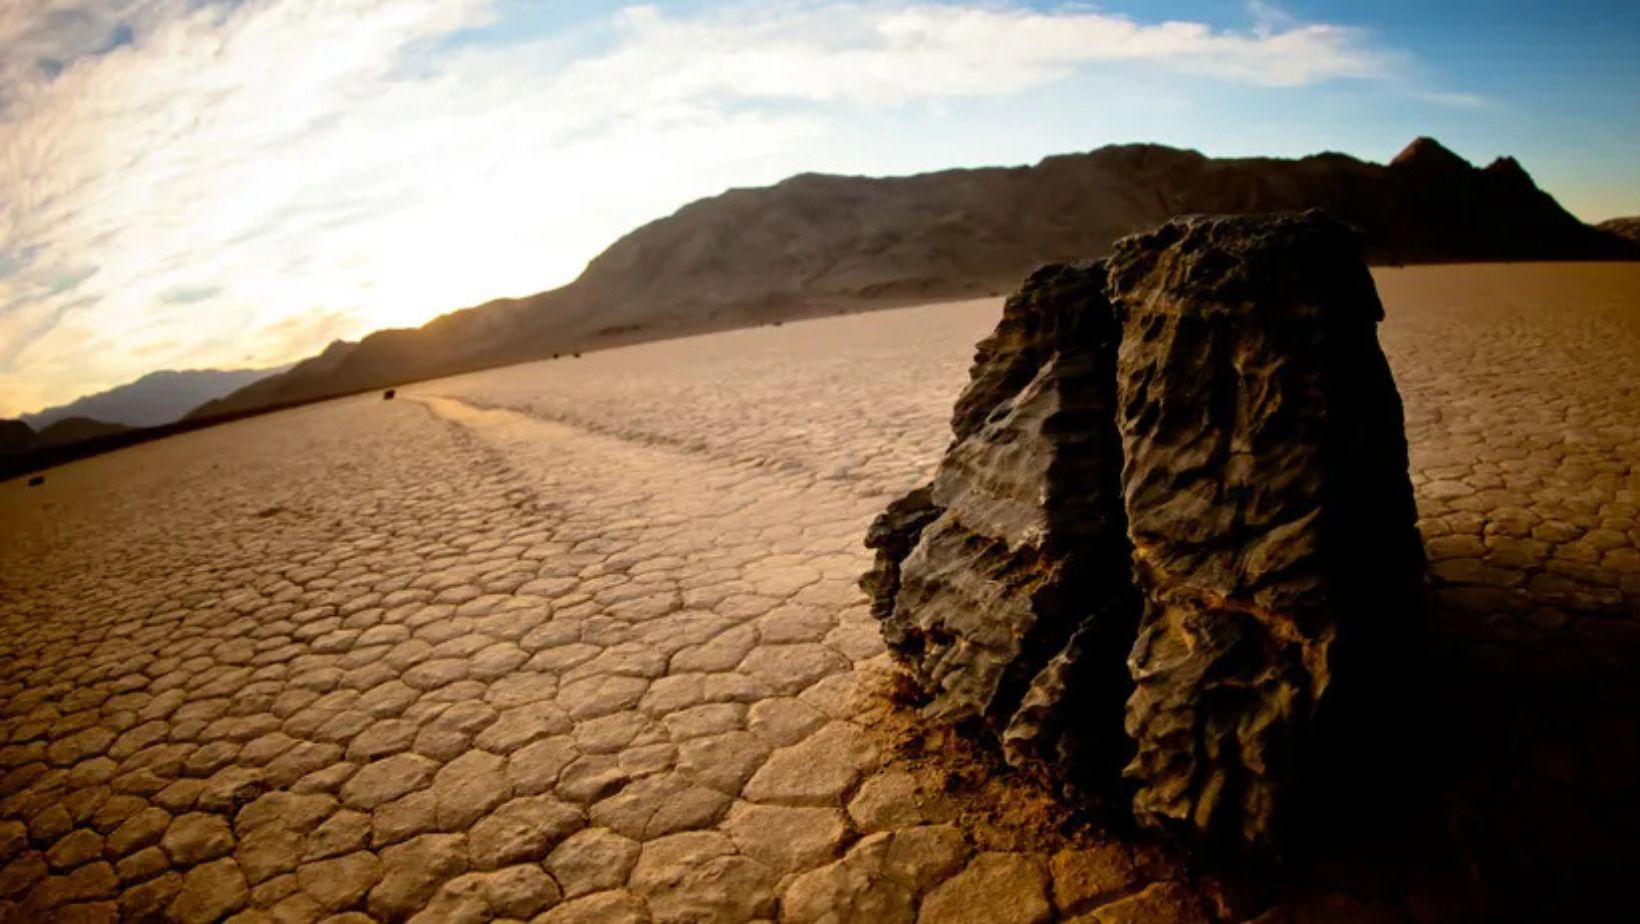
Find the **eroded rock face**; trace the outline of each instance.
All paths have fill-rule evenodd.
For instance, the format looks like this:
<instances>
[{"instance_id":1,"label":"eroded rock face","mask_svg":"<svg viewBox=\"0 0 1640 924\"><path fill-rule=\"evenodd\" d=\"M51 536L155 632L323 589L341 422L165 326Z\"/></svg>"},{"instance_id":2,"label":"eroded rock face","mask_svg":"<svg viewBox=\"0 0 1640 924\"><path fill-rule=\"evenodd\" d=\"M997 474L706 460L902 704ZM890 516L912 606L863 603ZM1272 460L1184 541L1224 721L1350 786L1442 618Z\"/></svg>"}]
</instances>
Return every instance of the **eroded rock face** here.
<instances>
[{"instance_id":1,"label":"eroded rock face","mask_svg":"<svg viewBox=\"0 0 1640 924\"><path fill-rule=\"evenodd\" d=\"M892 502L886 510L876 518L868 529L864 545L876 552L873 568L860 579L860 586L870 597L873 616L884 621L884 632L893 632L899 626L891 619L900 585L900 564L918 540L924 527L939 515L940 510L932 501L931 486L922 486ZM890 637L890 644L897 648L905 642L903 636Z\"/></svg>"},{"instance_id":2,"label":"eroded rock face","mask_svg":"<svg viewBox=\"0 0 1640 924\"><path fill-rule=\"evenodd\" d=\"M1247 842L1267 841L1310 742L1312 721L1334 688L1361 687L1368 655L1386 640L1404 637L1417 600L1423 561L1408 467L1401 403L1375 331L1384 314L1354 234L1317 212L1297 216L1188 218L1122 241L1111 261L1110 292L1123 323L1117 369L1126 512L1145 609L1130 661L1136 686L1127 707L1127 729L1138 749L1126 773L1141 786L1133 803L1140 819L1205 831L1237 831Z\"/></svg>"},{"instance_id":3,"label":"eroded rock face","mask_svg":"<svg viewBox=\"0 0 1640 924\"><path fill-rule=\"evenodd\" d=\"M1127 576L1127 541L1119 497L1120 454L1114 416L1115 317L1103 294L1105 266L1095 263L1043 267L1007 302L1000 326L978 347L969 385L956 402L952 424L955 438L930 485L896 502L873 526L867 543L878 550L877 566L865 581L888 641L928 693L930 714L954 721L976 720L1003 744L1010 761L1020 765L1062 768L1078 779L1101 765L1109 771L1120 735L1120 705L1126 675L1122 662L1139 610Z\"/></svg>"},{"instance_id":4,"label":"eroded rock face","mask_svg":"<svg viewBox=\"0 0 1640 924\"><path fill-rule=\"evenodd\" d=\"M931 716L978 725L999 743L1011 764L1041 769L1087 793L1132 800L1133 813L1146 824L1257 843L1272 839L1322 706L1368 670L1382 640L1400 637L1416 604L1421 567L1399 399L1374 332L1382 311L1355 236L1330 218L1308 215L1184 219L1121 243L1112 262L1045 267L1008 300L999 328L979 345L969 384L955 404L952 442L931 484L897 501L873 524L866 543L879 553L863 582L890 646L921 687Z\"/></svg>"}]
</instances>

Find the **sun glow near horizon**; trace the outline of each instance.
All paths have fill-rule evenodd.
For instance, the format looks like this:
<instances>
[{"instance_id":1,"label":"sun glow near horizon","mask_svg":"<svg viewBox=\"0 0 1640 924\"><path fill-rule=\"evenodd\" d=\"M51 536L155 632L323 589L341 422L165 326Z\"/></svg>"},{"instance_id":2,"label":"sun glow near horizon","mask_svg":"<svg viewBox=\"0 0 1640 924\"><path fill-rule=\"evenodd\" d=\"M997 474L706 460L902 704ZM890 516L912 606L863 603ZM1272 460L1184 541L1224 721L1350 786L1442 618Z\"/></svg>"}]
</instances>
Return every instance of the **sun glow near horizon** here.
<instances>
[{"instance_id":1,"label":"sun glow near horizon","mask_svg":"<svg viewBox=\"0 0 1640 924\"><path fill-rule=\"evenodd\" d=\"M1073 5L885 0L783 0L773 3L533 6L502 0L253 0L242 2L48 0L0 8L0 416L38 409L160 369L284 364L379 328L414 326L458 308L562 285L618 236L699 197L811 170L885 174L981 164L1016 164L1112 142L1153 140L1222 153L1300 154L1329 147L1382 158L1416 133L1409 124L1337 122L1339 99L1374 101L1418 115L1477 112L1467 87L1453 87L1383 36L1355 26L1301 21L1260 3L1231 22L1140 18ZM1295 132L1288 108L1317 117Z\"/></svg>"}]
</instances>

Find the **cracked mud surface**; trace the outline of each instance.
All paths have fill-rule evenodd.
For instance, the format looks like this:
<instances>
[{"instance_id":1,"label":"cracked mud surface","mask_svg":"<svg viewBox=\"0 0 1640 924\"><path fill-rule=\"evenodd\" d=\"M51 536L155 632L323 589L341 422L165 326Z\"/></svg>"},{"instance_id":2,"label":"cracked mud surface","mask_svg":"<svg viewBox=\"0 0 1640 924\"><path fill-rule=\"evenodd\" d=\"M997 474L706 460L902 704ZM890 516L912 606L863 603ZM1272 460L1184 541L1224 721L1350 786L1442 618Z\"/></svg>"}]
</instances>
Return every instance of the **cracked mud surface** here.
<instances>
[{"instance_id":1,"label":"cracked mud surface","mask_svg":"<svg viewBox=\"0 0 1640 924\"><path fill-rule=\"evenodd\" d=\"M1155 848L1090 837L1045 838L1024 820L990 816L932 755L910 760L882 717L884 654L854 579L865 569L864 526L889 498L925 478L948 439L947 420L975 341L994 324L997 300L792 324L612 351L410 386L392 403L368 395L213 428L53 469L42 487L0 483L0 920L873 921L1415 920L1507 911L1524 894L1594 895L1634 872L1640 810L1640 386L1640 267L1432 267L1376 274L1390 316L1381 333L1406 403L1415 481L1437 598L1430 658L1439 693L1424 718L1452 748L1429 759L1443 783L1440 827L1461 857L1463 908L1407 887L1400 871L1318 868L1274 899L1235 895Z\"/></svg>"}]
</instances>

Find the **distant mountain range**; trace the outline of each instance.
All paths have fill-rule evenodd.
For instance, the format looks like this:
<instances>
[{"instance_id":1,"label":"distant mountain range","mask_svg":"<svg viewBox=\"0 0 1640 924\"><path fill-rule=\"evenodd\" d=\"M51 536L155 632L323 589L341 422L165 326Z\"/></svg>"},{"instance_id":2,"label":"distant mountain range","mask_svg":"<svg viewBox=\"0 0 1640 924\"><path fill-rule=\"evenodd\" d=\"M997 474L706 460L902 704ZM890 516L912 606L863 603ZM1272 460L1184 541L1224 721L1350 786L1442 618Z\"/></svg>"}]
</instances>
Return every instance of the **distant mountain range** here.
<instances>
[{"instance_id":1,"label":"distant mountain range","mask_svg":"<svg viewBox=\"0 0 1640 924\"><path fill-rule=\"evenodd\" d=\"M13 420L0 420L0 460L15 459L26 453L55 458L64 455L65 448L89 441L114 443L107 438L137 430L163 426L180 420L190 409L289 368L288 366L253 370L168 370L151 373L133 382ZM0 476L7 468L0 465Z\"/></svg>"},{"instance_id":2,"label":"distant mountain range","mask_svg":"<svg viewBox=\"0 0 1640 924\"><path fill-rule=\"evenodd\" d=\"M1543 260L1640 259L1632 224L1586 225L1560 207L1511 157L1477 168L1430 138L1419 138L1386 165L1329 152L1299 159L1210 158L1193 151L1148 144L1109 146L1088 153L1052 156L1033 166L950 170L907 177L875 178L803 174L766 188L738 189L694 202L621 238L593 260L576 280L561 288L520 299L503 299L444 315L419 328L382 330L357 342L341 341L280 373L164 373L32 418L58 412L140 425L182 411L187 386L164 377L211 375L185 419L158 432L305 401L576 351L824 313L1002 293L1042 263L1101 256L1121 237L1183 213L1240 213L1323 208L1360 229L1370 261L1379 264ZM106 446L129 442L129 435L96 441ZM0 455L13 434L0 429ZM127 403L127 388L147 396Z\"/></svg>"},{"instance_id":3,"label":"distant mountain range","mask_svg":"<svg viewBox=\"0 0 1640 924\"><path fill-rule=\"evenodd\" d=\"M1031 167L966 169L884 179L804 174L767 188L739 189L693 203L616 241L570 285L530 297L497 301L442 316L421 328L380 331L356 343L334 342L322 354L193 411L195 418L296 402L584 349L825 312L1003 292L1041 263L1104 255L1116 239L1181 213L1231 213L1324 208L1361 229L1373 263L1640 259L1640 244L1581 222L1541 191L1512 157L1478 169L1433 140L1420 137L1385 166L1330 152L1296 160L1260 158L1219 159L1158 145L1125 145L1048 158Z\"/></svg>"},{"instance_id":4,"label":"distant mountain range","mask_svg":"<svg viewBox=\"0 0 1640 924\"><path fill-rule=\"evenodd\" d=\"M67 404L20 416L20 420L36 430L69 418L81 417L132 427L149 427L169 423L181 418L197 406L289 368L289 366L264 369L226 370L211 369L153 372L133 382L81 398Z\"/></svg>"}]
</instances>

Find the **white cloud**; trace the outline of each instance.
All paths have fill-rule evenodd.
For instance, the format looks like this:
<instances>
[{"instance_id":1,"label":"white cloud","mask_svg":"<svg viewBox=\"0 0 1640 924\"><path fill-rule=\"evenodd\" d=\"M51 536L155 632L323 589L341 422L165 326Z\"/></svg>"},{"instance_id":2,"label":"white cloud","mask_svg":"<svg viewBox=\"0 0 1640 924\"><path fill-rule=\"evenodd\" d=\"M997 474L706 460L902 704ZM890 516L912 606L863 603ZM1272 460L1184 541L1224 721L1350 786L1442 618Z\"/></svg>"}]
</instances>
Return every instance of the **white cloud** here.
<instances>
[{"instance_id":1,"label":"white cloud","mask_svg":"<svg viewBox=\"0 0 1640 924\"><path fill-rule=\"evenodd\" d=\"M1148 23L1079 8L1042 12L997 3L795 2L744 4L688 16L634 6L565 34L502 43L451 41L463 29L497 23L489 0L251 0L221 7L187 0L0 0L0 199L0 413L16 413L130 379L158 365L193 366L284 362L321 347L323 338L424 321L443 310L561 283L620 232L690 198L790 171L842 113L1023 93L1061 79L1090 62L1130 62L1260 87L1291 87L1337 78L1378 78L1393 72L1396 59L1350 29L1285 21L1231 32L1187 22Z\"/></svg>"}]
</instances>

